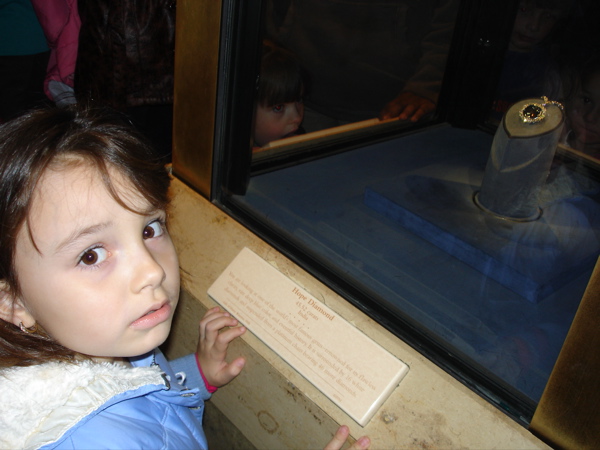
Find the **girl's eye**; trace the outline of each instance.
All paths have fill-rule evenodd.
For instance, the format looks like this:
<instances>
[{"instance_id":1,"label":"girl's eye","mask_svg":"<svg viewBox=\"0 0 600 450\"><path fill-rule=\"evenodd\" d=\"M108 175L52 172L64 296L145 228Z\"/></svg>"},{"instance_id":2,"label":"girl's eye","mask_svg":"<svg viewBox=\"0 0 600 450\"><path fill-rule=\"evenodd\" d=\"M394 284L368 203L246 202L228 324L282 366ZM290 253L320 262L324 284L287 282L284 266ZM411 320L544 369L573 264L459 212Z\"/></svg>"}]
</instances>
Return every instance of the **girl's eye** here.
<instances>
[{"instance_id":1,"label":"girl's eye","mask_svg":"<svg viewBox=\"0 0 600 450\"><path fill-rule=\"evenodd\" d=\"M143 237L144 239L148 239L160 236L164 233L164 225L158 220L156 220L145 227L143 231Z\"/></svg>"},{"instance_id":2,"label":"girl's eye","mask_svg":"<svg viewBox=\"0 0 600 450\"><path fill-rule=\"evenodd\" d=\"M80 256L79 263L84 265L91 266L99 264L105 260L108 256L107 250L101 247L94 247L96 248L91 248L87 250Z\"/></svg>"},{"instance_id":3,"label":"girl's eye","mask_svg":"<svg viewBox=\"0 0 600 450\"><path fill-rule=\"evenodd\" d=\"M284 105L282 104L278 104L280 105L274 105L272 109L273 109L274 112L282 112L284 109Z\"/></svg>"},{"instance_id":4,"label":"girl's eye","mask_svg":"<svg viewBox=\"0 0 600 450\"><path fill-rule=\"evenodd\" d=\"M586 106L590 104L592 101L592 99L584 94L580 95L575 98L575 103L582 106Z\"/></svg>"}]
</instances>

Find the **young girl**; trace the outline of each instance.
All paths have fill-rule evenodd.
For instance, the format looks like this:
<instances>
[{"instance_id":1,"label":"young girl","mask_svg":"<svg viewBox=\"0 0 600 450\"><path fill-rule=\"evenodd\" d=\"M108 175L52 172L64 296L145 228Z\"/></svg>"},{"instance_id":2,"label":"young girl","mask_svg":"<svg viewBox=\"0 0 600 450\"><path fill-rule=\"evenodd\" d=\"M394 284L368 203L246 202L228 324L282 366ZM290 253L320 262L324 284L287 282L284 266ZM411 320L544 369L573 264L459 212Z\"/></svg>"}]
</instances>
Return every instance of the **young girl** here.
<instances>
[{"instance_id":1,"label":"young girl","mask_svg":"<svg viewBox=\"0 0 600 450\"><path fill-rule=\"evenodd\" d=\"M256 104L254 134L253 138L255 147L260 148L272 141L295 135L301 133L300 128L304 115L303 97L304 93L304 83L300 64L292 53L268 43L264 43L258 86L258 96Z\"/></svg>"},{"instance_id":2,"label":"young girl","mask_svg":"<svg viewBox=\"0 0 600 450\"><path fill-rule=\"evenodd\" d=\"M180 280L177 256L166 227L169 178L163 166L153 162L151 149L127 126L101 112L55 109L29 113L0 127L0 300L0 448L112 448L117 449L164 448L183 449L208 447L201 425L204 402L218 386L224 385L240 373L246 360L225 361L228 344L246 331L233 317L217 308L209 310L200 323L197 352L169 363L157 347L167 339L179 294ZM348 435L348 427L341 427L327 448L339 449ZM355 448L367 448L368 438L356 442Z\"/></svg>"}]
</instances>

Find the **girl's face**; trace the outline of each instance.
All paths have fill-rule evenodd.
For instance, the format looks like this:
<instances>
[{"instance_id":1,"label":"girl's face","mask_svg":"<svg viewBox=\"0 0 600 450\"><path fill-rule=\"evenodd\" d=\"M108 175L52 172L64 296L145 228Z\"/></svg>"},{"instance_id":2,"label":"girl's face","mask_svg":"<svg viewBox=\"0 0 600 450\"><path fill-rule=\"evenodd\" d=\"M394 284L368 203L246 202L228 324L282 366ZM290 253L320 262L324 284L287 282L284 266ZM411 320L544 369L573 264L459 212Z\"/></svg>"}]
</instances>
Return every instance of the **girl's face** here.
<instances>
[{"instance_id":1,"label":"girl's face","mask_svg":"<svg viewBox=\"0 0 600 450\"><path fill-rule=\"evenodd\" d=\"M303 119L304 113L304 104L300 101L268 106L258 105L256 111L254 137L254 145L261 147L272 141L288 137L297 131Z\"/></svg>"},{"instance_id":2,"label":"girl's face","mask_svg":"<svg viewBox=\"0 0 600 450\"><path fill-rule=\"evenodd\" d=\"M560 12L553 9L538 7L535 1L524 0L520 4L515 21L511 36L509 48L513 51L522 52L527 52L531 51L543 41L550 33L560 18Z\"/></svg>"},{"instance_id":3,"label":"girl's face","mask_svg":"<svg viewBox=\"0 0 600 450\"><path fill-rule=\"evenodd\" d=\"M573 147L579 150L596 152L600 150L600 71L597 71L586 79L579 93L575 97L567 109L568 118L574 135Z\"/></svg>"},{"instance_id":4,"label":"girl's face","mask_svg":"<svg viewBox=\"0 0 600 450\"><path fill-rule=\"evenodd\" d=\"M17 238L15 267L22 294L12 322L30 327L35 322L39 323L50 336L64 346L82 354L99 357L129 357L144 354L164 342L168 335L178 299L180 283L178 261L172 241L165 227L165 211L153 209L147 201L127 184L123 176L113 169L110 174L121 198L136 211L145 211L143 216L121 207L107 192L96 170L84 164L56 170L47 170L36 189L28 222L37 250L24 225Z\"/></svg>"}]
</instances>

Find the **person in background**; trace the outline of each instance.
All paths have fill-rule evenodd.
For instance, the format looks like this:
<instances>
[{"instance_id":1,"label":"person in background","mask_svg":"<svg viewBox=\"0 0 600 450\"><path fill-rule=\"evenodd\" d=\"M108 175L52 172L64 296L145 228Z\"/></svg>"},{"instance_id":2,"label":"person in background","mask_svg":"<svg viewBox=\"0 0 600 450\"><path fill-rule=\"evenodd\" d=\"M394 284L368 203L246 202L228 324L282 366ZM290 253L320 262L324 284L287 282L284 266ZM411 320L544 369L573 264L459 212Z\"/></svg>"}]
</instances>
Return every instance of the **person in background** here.
<instances>
[{"instance_id":1,"label":"person in background","mask_svg":"<svg viewBox=\"0 0 600 450\"><path fill-rule=\"evenodd\" d=\"M109 106L128 115L132 121L152 142L157 151L157 156L167 163L171 160L173 116L176 0L115 1L103 0L88 1L80 0L78 6L81 23L78 55L75 74L75 93L78 102L85 104L92 102L97 105Z\"/></svg>"},{"instance_id":2,"label":"person in background","mask_svg":"<svg viewBox=\"0 0 600 450\"><path fill-rule=\"evenodd\" d=\"M44 91L44 81L50 56L50 51L42 28L30 0L0 0L0 122L7 121L32 108L42 104L47 100Z\"/></svg>"},{"instance_id":3,"label":"person in background","mask_svg":"<svg viewBox=\"0 0 600 450\"><path fill-rule=\"evenodd\" d=\"M74 74L77 60L78 42L80 27L80 20L77 5L77 0L31 0L33 6L46 38L51 51L44 84L44 90L49 99L53 101L57 106L65 106L74 104L76 100L74 92Z\"/></svg>"},{"instance_id":4,"label":"person in background","mask_svg":"<svg viewBox=\"0 0 600 450\"><path fill-rule=\"evenodd\" d=\"M293 54L270 43L264 43L258 83L258 90L255 111L253 140L255 149L265 146L272 141L302 133L301 125L304 115L303 99L305 88L301 66Z\"/></svg>"}]
</instances>

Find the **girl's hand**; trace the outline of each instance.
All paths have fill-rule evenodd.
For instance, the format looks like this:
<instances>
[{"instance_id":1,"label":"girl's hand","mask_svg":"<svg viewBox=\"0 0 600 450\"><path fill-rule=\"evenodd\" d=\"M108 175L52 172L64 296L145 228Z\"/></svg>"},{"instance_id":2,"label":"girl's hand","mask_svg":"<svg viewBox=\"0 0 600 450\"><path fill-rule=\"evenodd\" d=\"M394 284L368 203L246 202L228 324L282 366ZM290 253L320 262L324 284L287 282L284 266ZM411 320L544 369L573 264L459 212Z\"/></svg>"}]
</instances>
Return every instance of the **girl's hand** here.
<instances>
[{"instance_id":1,"label":"girl's hand","mask_svg":"<svg viewBox=\"0 0 600 450\"><path fill-rule=\"evenodd\" d=\"M350 433L348 427L342 424L339 428L331 441L327 445L323 450L338 450L342 448L348 437ZM370 444L370 439L365 436L361 437L348 448L348 450L365 450L369 448Z\"/></svg>"},{"instance_id":2,"label":"girl's hand","mask_svg":"<svg viewBox=\"0 0 600 450\"><path fill-rule=\"evenodd\" d=\"M245 327L240 326L237 320L233 318L230 314L217 307L207 310L207 312L201 320L199 326L199 340L197 350L197 356L203 373L209 383L216 387L220 387L228 383L240 373L245 364L245 359L241 357L236 359L230 363L226 362L227 349L230 342L241 335L246 331Z\"/></svg>"}]
</instances>

